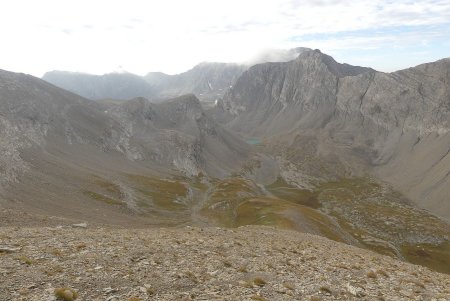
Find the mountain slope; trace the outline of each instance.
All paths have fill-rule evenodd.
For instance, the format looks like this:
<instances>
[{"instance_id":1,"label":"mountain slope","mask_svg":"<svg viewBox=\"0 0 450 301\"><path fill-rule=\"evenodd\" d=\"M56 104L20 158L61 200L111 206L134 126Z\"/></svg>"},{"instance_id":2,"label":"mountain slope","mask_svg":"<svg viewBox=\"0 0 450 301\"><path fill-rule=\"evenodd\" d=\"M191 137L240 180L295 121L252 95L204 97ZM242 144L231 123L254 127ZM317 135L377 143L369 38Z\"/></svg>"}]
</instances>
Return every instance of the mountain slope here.
<instances>
[{"instance_id":1,"label":"mountain slope","mask_svg":"<svg viewBox=\"0 0 450 301\"><path fill-rule=\"evenodd\" d=\"M212 112L213 116L233 129L247 136L278 142L285 135L285 142L298 140L298 152L304 151L301 146L311 142L314 146L310 155L330 161L337 161L350 168L352 173L360 174L368 171L393 184L421 206L441 216L450 217L449 153L450 147L450 96L450 61L447 59L388 74L377 72L371 69L336 63L332 58L317 50L303 52L295 61L284 63L269 63L254 66L244 73Z\"/></svg>"},{"instance_id":2,"label":"mountain slope","mask_svg":"<svg viewBox=\"0 0 450 301\"><path fill-rule=\"evenodd\" d=\"M2 204L12 206L24 206L31 210L67 216L83 216L87 219L99 218L96 210L106 212L100 219L108 219L118 215L117 220L124 222L133 218L138 222L140 217L133 217L133 213L144 211L152 207L148 192L139 188L143 179L150 181L155 185L171 185L168 181L158 179L170 177L192 177L203 175L220 177L231 173L247 157L248 147L238 138L209 119L203 112L198 99L191 95L184 96L159 105L151 104L145 99L135 99L121 104L106 112L102 105L88 100L30 76L0 71L0 147L3 153L0 159ZM178 184L179 188L188 197L184 184Z\"/></svg>"}]
</instances>

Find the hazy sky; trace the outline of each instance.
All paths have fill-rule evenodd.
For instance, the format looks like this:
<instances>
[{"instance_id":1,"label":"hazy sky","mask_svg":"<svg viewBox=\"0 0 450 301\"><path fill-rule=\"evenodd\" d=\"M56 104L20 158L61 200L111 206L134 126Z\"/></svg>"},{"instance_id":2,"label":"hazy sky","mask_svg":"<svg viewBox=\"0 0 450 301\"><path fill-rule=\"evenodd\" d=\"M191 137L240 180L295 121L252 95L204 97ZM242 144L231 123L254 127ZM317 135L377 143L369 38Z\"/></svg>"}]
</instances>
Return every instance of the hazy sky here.
<instances>
[{"instance_id":1,"label":"hazy sky","mask_svg":"<svg viewBox=\"0 0 450 301\"><path fill-rule=\"evenodd\" d=\"M373 67L382 71L391 71L450 56L450 1L390 1L376 0L360 1L314 0L307 1L285 0L274 1L254 0L120 0L4 0L1 5L0 30L0 69L29 73L40 77L44 72L57 69L98 74L123 70L142 75L150 71L162 71L168 73L179 73L202 61L240 62L250 59L262 49L273 48L290 48L300 46L320 49L342 62Z\"/></svg>"}]
</instances>

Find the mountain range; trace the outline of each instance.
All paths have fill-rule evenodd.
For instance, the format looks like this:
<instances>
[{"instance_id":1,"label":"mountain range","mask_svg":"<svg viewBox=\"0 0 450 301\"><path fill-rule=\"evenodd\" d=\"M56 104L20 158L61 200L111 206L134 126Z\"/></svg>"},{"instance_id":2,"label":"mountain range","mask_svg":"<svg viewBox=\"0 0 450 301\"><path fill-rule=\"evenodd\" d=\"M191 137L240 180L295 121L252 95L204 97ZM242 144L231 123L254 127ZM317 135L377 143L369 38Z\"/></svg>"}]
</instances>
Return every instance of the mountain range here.
<instances>
[{"instance_id":1,"label":"mountain range","mask_svg":"<svg viewBox=\"0 0 450 301\"><path fill-rule=\"evenodd\" d=\"M222 63L206 62L198 64L188 71L179 74L171 75L160 72L150 72L143 77L129 73L112 73L101 75L94 75L82 73L62 71L53 71L45 73L41 78L57 86L92 100L125 100L137 97L144 97L156 102L190 93L195 94L202 102L213 103L222 97L226 91L249 66L249 64L268 62L279 62L291 60L307 49L299 47L287 50L282 49L276 50L268 50L255 57L251 62L239 64L233 63Z\"/></svg>"},{"instance_id":2,"label":"mountain range","mask_svg":"<svg viewBox=\"0 0 450 301\"><path fill-rule=\"evenodd\" d=\"M201 64L186 73L174 76L151 72L145 78L127 74L92 76L62 73L49 73L43 78L66 88L71 92L32 76L0 71L0 173L0 205L4 208L37 214L84 220L92 223L122 225L189 225L235 227L246 225L268 225L310 233L424 265L443 272L449 272L450 220L450 60L446 59L391 73L382 73L369 68L341 64L318 50L301 48L298 57L289 61L259 63L250 67L231 64ZM106 98L131 98L123 101L91 101Z\"/></svg>"}]
</instances>

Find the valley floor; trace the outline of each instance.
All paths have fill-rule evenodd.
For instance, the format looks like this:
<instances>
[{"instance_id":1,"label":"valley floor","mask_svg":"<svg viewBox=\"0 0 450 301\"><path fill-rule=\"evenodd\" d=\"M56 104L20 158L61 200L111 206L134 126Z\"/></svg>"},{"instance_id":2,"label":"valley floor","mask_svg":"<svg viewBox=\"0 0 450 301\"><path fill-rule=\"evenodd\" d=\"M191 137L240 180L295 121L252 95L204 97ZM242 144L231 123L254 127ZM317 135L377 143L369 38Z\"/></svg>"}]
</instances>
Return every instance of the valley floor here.
<instances>
[{"instance_id":1,"label":"valley floor","mask_svg":"<svg viewBox=\"0 0 450 301\"><path fill-rule=\"evenodd\" d=\"M450 275L438 273L425 268L396 260L392 258L313 235L263 226L245 226L234 229L185 227L172 228L124 229L86 225L76 227L62 222L60 227L55 220L46 227L22 227L6 226L0 227L0 300L57 300L53 293L56 288L67 287L76 291L79 296L77 300L107 300L111 301L152 300L450 300Z\"/></svg>"}]
</instances>

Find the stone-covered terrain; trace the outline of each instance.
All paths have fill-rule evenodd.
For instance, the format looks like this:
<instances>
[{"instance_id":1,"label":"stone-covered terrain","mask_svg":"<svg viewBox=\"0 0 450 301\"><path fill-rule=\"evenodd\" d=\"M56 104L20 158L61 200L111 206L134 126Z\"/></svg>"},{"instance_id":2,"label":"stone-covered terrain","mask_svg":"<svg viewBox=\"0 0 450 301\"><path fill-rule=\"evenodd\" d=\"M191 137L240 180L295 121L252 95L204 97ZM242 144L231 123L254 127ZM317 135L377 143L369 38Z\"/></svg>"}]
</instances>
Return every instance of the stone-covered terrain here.
<instances>
[{"instance_id":1,"label":"stone-covered terrain","mask_svg":"<svg viewBox=\"0 0 450 301\"><path fill-rule=\"evenodd\" d=\"M0 276L0 295L2 300L9 301L56 300L55 289L70 288L78 294L78 300L123 300L127 301L148 300L434 300L447 301L450 297L450 276L431 271L426 268L398 261L391 258L312 235L260 226L249 226L232 229L184 227L180 228L123 229L99 227L81 224L72 226L60 220L60 226L30 228L24 227L0 227Z\"/></svg>"}]
</instances>

